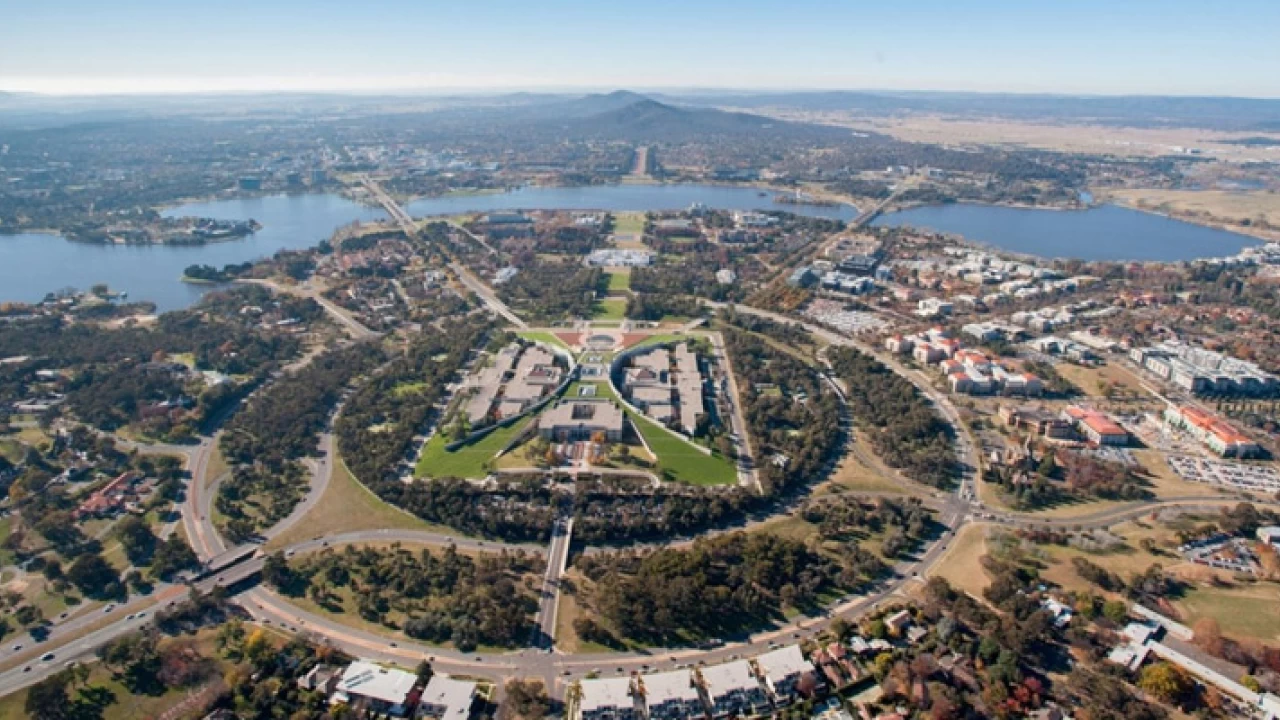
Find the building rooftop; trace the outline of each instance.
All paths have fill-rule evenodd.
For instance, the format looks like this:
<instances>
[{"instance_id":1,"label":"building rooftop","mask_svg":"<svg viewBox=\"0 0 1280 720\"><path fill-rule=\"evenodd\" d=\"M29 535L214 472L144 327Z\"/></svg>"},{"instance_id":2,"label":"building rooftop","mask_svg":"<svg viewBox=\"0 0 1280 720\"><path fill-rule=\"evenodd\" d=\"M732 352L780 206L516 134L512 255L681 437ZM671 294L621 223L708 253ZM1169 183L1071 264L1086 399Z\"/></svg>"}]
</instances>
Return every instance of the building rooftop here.
<instances>
[{"instance_id":1,"label":"building rooftop","mask_svg":"<svg viewBox=\"0 0 1280 720\"><path fill-rule=\"evenodd\" d=\"M384 667L365 661L356 661L346 668L335 689L336 693L366 697L396 705L404 704L417 681L417 677L413 674L398 670Z\"/></svg>"},{"instance_id":2,"label":"building rooftop","mask_svg":"<svg viewBox=\"0 0 1280 720\"><path fill-rule=\"evenodd\" d=\"M763 654L756 657L756 664L767 678L775 682L782 680L792 675L813 672L815 667L805 658L798 645L790 645Z\"/></svg>"},{"instance_id":3,"label":"building rooftop","mask_svg":"<svg viewBox=\"0 0 1280 720\"><path fill-rule=\"evenodd\" d=\"M420 699L423 704L447 708L441 716L441 720L465 720L470 714L470 710L477 687L476 683L454 679L440 674L435 674L428 683Z\"/></svg>"},{"instance_id":4,"label":"building rooftop","mask_svg":"<svg viewBox=\"0 0 1280 720\"><path fill-rule=\"evenodd\" d=\"M709 696L713 699L741 690L759 689L759 682L752 672L748 660L739 660L723 664L701 668L701 673Z\"/></svg>"},{"instance_id":5,"label":"building rooftop","mask_svg":"<svg viewBox=\"0 0 1280 720\"><path fill-rule=\"evenodd\" d=\"M585 679L580 682L581 691L579 704L581 711L588 712L601 709L634 707L635 701L632 692L632 684L630 678L626 677L613 678Z\"/></svg>"},{"instance_id":6,"label":"building rooftop","mask_svg":"<svg viewBox=\"0 0 1280 720\"><path fill-rule=\"evenodd\" d=\"M652 674L643 676L646 703L650 708L670 701L687 702L699 700L699 694L693 683L690 671L686 670L679 670L669 672Z\"/></svg>"}]
</instances>

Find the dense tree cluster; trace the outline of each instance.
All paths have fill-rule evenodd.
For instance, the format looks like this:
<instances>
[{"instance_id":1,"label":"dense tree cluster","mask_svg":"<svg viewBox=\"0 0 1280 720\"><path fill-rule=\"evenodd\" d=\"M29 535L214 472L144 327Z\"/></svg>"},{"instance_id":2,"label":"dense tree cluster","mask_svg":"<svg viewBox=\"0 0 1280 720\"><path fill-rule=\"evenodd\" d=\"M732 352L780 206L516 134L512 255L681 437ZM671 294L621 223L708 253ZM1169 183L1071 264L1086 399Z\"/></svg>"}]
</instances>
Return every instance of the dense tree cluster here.
<instances>
[{"instance_id":1,"label":"dense tree cluster","mask_svg":"<svg viewBox=\"0 0 1280 720\"><path fill-rule=\"evenodd\" d=\"M271 468L264 464L240 465L233 468L229 477L219 484L213 507L223 516L217 528L232 543L242 543L286 518L306 495L310 482L309 471L299 462L287 461L278 468Z\"/></svg>"},{"instance_id":2,"label":"dense tree cluster","mask_svg":"<svg viewBox=\"0 0 1280 720\"><path fill-rule=\"evenodd\" d=\"M413 437L433 419L434 407L442 399L445 389L466 362L469 352L479 345L488 325L483 320L475 319L446 325L442 331L415 336L403 353L358 387L347 400L335 424L335 432L344 461L355 476L372 487L386 480L398 482L396 466L406 456Z\"/></svg>"},{"instance_id":3,"label":"dense tree cluster","mask_svg":"<svg viewBox=\"0 0 1280 720\"><path fill-rule=\"evenodd\" d=\"M386 479L370 484L370 488L384 500L430 522L448 525L470 534L500 538L514 542L532 541L541 542L549 539L556 512L553 505L554 494L541 478L499 480L495 486L482 488L465 480L454 478L441 478L426 482L405 483L397 479Z\"/></svg>"},{"instance_id":4,"label":"dense tree cluster","mask_svg":"<svg viewBox=\"0 0 1280 720\"><path fill-rule=\"evenodd\" d=\"M260 463L279 470L287 460L304 457L315 453L320 432L327 426L330 414L347 385L385 360L384 351L376 343L362 342L326 353L316 358L303 369L284 375L262 391L228 422L219 447L230 462L243 464Z\"/></svg>"},{"instance_id":5,"label":"dense tree cluster","mask_svg":"<svg viewBox=\"0 0 1280 720\"><path fill-rule=\"evenodd\" d=\"M700 297L723 302L739 301L745 298L746 288L742 283L722 283L715 276L719 269L732 266L728 258L707 258L699 257L674 265L665 264L655 267L639 267L631 270L630 290L650 296L667 297L684 295ZM640 319L654 319L635 314L629 310L628 317ZM678 313L693 316L701 313Z\"/></svg>"},{"instance_id":6,"label":"dense tree cluster","mask_svg":"<svg viewBox=\"0 0 1280 720\"><path fill-rule=\"evenodd\" d=\"M803 607L815 602L821 593L841 587L840 564L796 541L765 533L736 532L708 539L700 539L687 549L668 548L644 552L618 552L584 556L576 564L594 584L590 603L621 636L651 642L690 641L752 629L777 616L786 608Z\"/></svg>"},{"instance_id":7,"label":"dense tree cluster","mask_svg":"<svg viewBox=\"0 0 1280 720\"><path fill-rule=\"evenodd\" d=\"M839 348L829 354L835 373L846 382L848 393L847 397L853 411L855 424L861 426L878 455L891 467L899 469L915 480L938 487L948 487L953 481L958 468L951 437L952 430L911 383L873 358L850 348Z\"/></svg>"},{"instance_id":8,"label":"dense tree cluster","mask_svg":"<svg viewBox=\"0 0 1280 720\"><path fill-rule=\"evenodd\" d=\"M661 294L635 293L628 298L625 313L627 318L648 321L658 321L668 317L694 318L702 315L702 309L697 299L690 297L684 297Z\"/></svg>"},{"instance_id":9,"label":"dense tree cluster","mask_svg":"<svg viewBox=\"0 0 1280 720\"><path fill-rule=\"evenodd\" d=\"M330 612L344 612L344 598L349 598L362 619L401 629L412 638L439 643L450 642L467 652L478 644L516 646L526 641L533 627L532 619L537 607L536 598L523 582L525 575L543 572L541 557L519 551L473 557L461 554L453 547L435 551L424 549L416 553L397 545L389 549L347 546L340 551L329 550L297 559L263 576L283 592L294 594L303 593Z\"/></svg>"},{"instance_id":10,"label":"dense tree cluster","mask_svg":"<svg viewBox=\"0 0 1280 720\"><path fill-rule=\"evenodd\" d=\"M596 299L605 282L605 274L598 268L584 267L577 263L545 262L536 261L521 268L516 276L498 287L499 296L523 315L535 322L551 323L573 318L591 317Z\"/></svg>"},{"instance_id":11,"label":"dense tree cluster","mask_svg":"<svg viewBox=\"0 0 1280 720\"><path fill-rule=\"evenodd\" d=\"M724 332L726 350L737 376L745 418L759 457L757 467L761 482L767 492L778 491L817 479L822 470L830 463L841 439L839 399L832 393L825 392L816 370L790 354L778 349L757 335L731 328Z\"/></svg>"}]
</instances>

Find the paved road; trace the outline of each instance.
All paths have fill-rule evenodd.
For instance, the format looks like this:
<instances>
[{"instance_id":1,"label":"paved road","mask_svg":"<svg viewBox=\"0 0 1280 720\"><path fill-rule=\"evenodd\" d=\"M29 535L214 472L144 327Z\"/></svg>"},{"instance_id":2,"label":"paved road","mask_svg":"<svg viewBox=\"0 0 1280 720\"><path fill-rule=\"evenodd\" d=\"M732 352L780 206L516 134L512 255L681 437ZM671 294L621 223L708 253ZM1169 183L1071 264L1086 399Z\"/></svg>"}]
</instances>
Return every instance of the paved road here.
<instances>
[{"instance_id":1,"label":"paved road","mask_svg":"<svg viewBox=\"0 0 1280 720\"><path fill-rule=\"evenodd\" d=\"M540 591L539 606L535 624L533 647L550 652L554 645L561 588L560 582L567 565L573 529L573 518L563 516L557 519L553 529L546 560L547 565Z\"/></svg>"},{"instance_id":2,"label":"paved road","mask_svg":"<svg viewBox=\"0 0 1280 720\"><path fill-rule=\"evenodd\" d=\"M381 335L377 332L372 330L361 323L347 310L323 296L320 291L313 287L308 283L297 285L285 285L270 280L258 279L236 279L237 283L262 285L280 293L289 294L308 298L314 300L318 304L342 327L347 331L352 338L358 340L375 338Z\"/></svg>"}]
</instances>

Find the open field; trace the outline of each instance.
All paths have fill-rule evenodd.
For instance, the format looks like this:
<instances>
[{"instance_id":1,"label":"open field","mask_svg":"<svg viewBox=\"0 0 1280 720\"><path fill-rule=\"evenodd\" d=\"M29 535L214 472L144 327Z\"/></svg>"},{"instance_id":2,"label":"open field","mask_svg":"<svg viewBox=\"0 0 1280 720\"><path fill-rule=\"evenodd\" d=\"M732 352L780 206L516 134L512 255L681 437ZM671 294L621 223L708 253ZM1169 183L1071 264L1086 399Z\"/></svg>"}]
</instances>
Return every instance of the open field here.
<instances>
[{"instance_id":1,"label":"open field","mask_svg":"<svg viewBox=\"0 0 1280 720\"><path fill-rule=\"evenodd\" d=\"M429 440L420 458L415 471L416 477L444 477L451 476L467 478L481 478L487 475L487 465L493 458L532 419L526 418L505 427L496 429L478 440L453 451L446 450L447 442L442 434L437 434Z\"/></svg>"},{"instance_id":2,"label":"open field","mask_svg":"<svg viewBox=\"0 0 1280 720\"><path fill-rule=\"evenodd\" d=\"M614 298L610 297L597 301L593 309L592 320L620 321L624 319L626 307L626 300L621 298Z\"/></svg>"},{"instance_id":3,"label":"open field","mask_svg":"<svg viewBox=\"0 0 1280 720\"><path fill-rule=\"evenodd\" d=\"M338 460L335 465L332 478L324 493L314 507L292 527L274 538L267 544L267 548L280 548L321 535L373 529L394 529L442 531L455 536L460 534L456 530L427 523L383 501L357 481L351 474L344 463Z\"/></svg>"},{"instance_id":4,"label":"open field","mask_svg":"<svg viewBox=\"0 0 1280 720\"><path fill-rule=\"evenodd\" d=\"M556 619L556 639L555 646L558 651L568 654L615 652L614 648L580 639L574 630L573 623L577 618L592 615L579 604L575 595L569 592L561 592Z\"/></svg>"},{"instance_id":5,"label":"open field","mask_svg":"<svg viewBox=\"0 0 1280 720\"><path fill-rule=\"evenodd\" d=\"M630 287L631 270L628 268L611 268L608 272L608 290L611 294L628 291Z\"/></svg>"},{"instance_id":6,"label":"open field","mask_svg":"<svg viewBox=\"0 0 1280 720\"><path fill-rule=\"evenodd\" d=\"M1262 190L1248 191L1139 189L1106 190L1106 197L1124 205L1160 213L1191 216L1198 216L1204 220L1216 220L1235 223L1245 220L1255 221L1261 219L1273 225L1280 225L1280 193Z\"/></svg>"},{"instance_id":7,"label":"open field","mask_svg":"<svg viewBox=\"0 0 1280 720\"><path fill-rule=\"evenodd\" d=\"M1077 387L1082 393L1095 398L1104 398L1104 388L1110 387L1117 391L1118 396L1130 396L1135 393L1145 397L1150 397L1142 387L1140 377L1116 360L1097 367L1086 367L1066 362L1058 363L1054 369L1061 375Z\"/></svg>"},{"instance_id":8,"label":"open field","mask_svg":"<svg viewBox=\"0 0 1280 720\"><path fill-rule=\"evenodd\" d=\"M972 523L963 527L955 537L946 553L934 567L930 574L944 578L954 587L981 599L983 591L990 582L990 578L981 564L981 558L987 554L987 535L991 525L977 523Z\"/></svg>"},{"instance_id":9,"label":"open field","mask_svg":"<svg viewBox=\"0 0 1280 720\"><path fill-rule=\"evenodd\" d=\"M816 121L881 132L906 141L948 145L965 144L1038 148L1073 153L1098 153L1137 157L1152 157L1171 154L1178 148L1196 147L1202 156L1237 161L1264 156L1258 148L1229 144L1225 141L1264 134L1216 131L1199 128L1140 128L1011 120L998 118L970 119L921 114L912 114L896 117L862 117L850 112L786 112L769 114L795 120Z\"/></svg>"},{"instance_id":10,"label":"open field","mask_svg":"<svg viewBox=\"0 0 1280 720\"><path fill-rule=\"evenodd\" d=\"M569 350L568 345L563 341L550 332L540 331L521 331L516 334L527 340L534 341Z\"/></svg>"},{"instance_id":11,"label":"open field","mask_svg":"<svg viewBox=\"0 0 1280 720\"><path fill-rule=\"evenodd\" d=\"M1261 582L1254 584L1239 584L1229 587L1196 586L1174 603L1183 616L1184 621L1191 626L1202 617L1216 620L1224 634L1240 639L1254 639L1270 643L1280 641L1280 587L1274 583Z\"/></svg>"},{"instance_id":12,"label":"open field","mask_svg":"<svg viewBox=\"0 0 1280 720\"><path fill-rule=\"evenodd\" d=\"M827 491L844 490L856 492L899 493L906 495L920 495L920 487L897 481L894 471L884 465L869 448L861 433L855 431L853 442L856 446L855 451L847 452L832 475L820 488Z\"/></svg>"},{"instance_id":13,"label":"open field","mask_svg":"<svg viewBox=\"0 0 1280 720\"><path fill-rule=\"evenodd\" d=\"M640 212L619 212L614 214L614 233L642 233L644 228L645 218L645 214Z\"/></svg>"}]
</instances>

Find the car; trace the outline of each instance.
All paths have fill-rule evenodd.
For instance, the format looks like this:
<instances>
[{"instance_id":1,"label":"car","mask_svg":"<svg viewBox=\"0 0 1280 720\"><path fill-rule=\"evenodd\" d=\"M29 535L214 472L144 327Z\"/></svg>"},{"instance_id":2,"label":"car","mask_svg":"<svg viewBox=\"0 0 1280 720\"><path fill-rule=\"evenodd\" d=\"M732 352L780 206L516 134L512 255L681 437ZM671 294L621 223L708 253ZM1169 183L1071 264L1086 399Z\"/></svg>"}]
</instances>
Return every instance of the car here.
<instances>
[{"instance_id":1,"label":"car","mask_svg":"<svg viewBox=\"0 0 1280 720\"><path fill-rule=\"evenodd\" d=\"M134 620L135 616L134 614L128 614L125 619L128 621Z\"/></svg>"},{"instance_id":2,"label":"car","mask_svg":"<svg viewBox=\"0 0 1280 720\"><path fill-rule=\"evenodd\" d=\"M39 658L43 662L49 662L56 658L55 657L54 653L50 652L43 655Z\"/></svg>"},{"instance_id":3,"label":"car","mask_svg":"<svg viewBox=\"0 0 1280 720\"><path fill-rule=\"evenodd\" d=\"M108 613L112 612L115 608L115 604L110 604L106 606L105 606L103 611L105 612L103 613Z\"/></svg>"},{"instance_id":4,"label":"car","mask_svg":"<svg viewBox=\"0 0 1280 720\"><path fill-rule=\"evenodd\" d=\"M32 666L27 666L23 668L23 672L26 673L30 672L32 668L30 667Z\"/></svg>"},{"instance_id":5,"label":"car","mask_svg":"<svg viewBox=\"0 0 1280 720\"><path fill-rule=\"evenodd\" d=\"M393 641L393 642L390 643L390 647L394 648L398 648L398 643Z\"/></svg>"}]
</instances>

